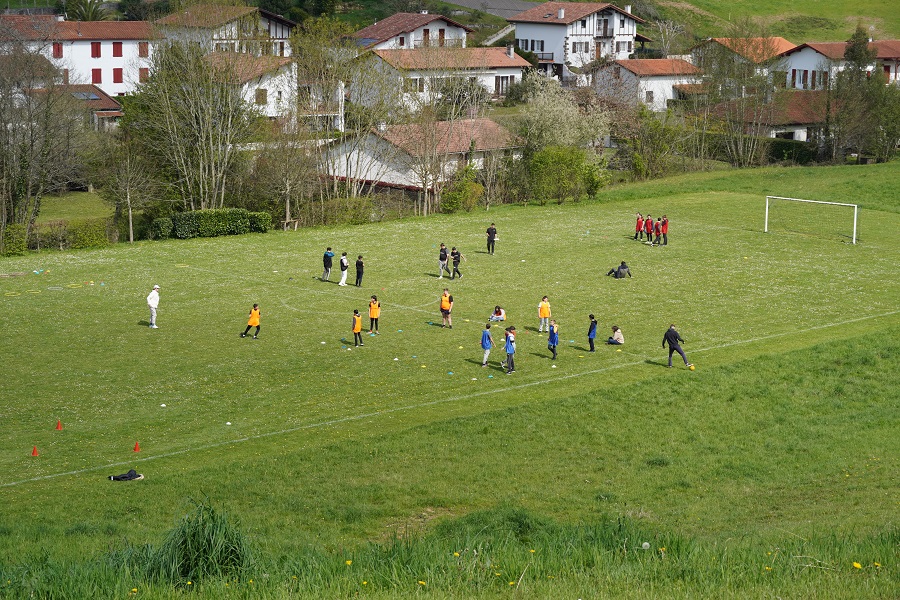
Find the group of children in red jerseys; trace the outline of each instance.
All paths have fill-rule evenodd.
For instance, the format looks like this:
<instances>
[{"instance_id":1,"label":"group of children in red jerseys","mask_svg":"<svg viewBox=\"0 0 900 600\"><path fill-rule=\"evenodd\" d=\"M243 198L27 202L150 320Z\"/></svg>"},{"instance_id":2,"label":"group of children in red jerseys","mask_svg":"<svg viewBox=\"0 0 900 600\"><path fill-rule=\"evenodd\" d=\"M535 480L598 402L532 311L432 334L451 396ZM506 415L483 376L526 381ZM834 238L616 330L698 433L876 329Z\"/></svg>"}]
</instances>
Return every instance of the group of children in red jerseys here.
<instances>
[{"instance_id":1,"label":"group of children in red jerseys","mask_svg":"<svg viewBox=\"0 0 900 600\"><path fill-rule=\"evenodd\" d=\"M646 235L647 242L652 246L663 246L667 245L668 219L666 215L658 218L654 222L650 213L645 217L637 212L634 240L643 240L643 236Z\"/></svg>"}]
</instances>

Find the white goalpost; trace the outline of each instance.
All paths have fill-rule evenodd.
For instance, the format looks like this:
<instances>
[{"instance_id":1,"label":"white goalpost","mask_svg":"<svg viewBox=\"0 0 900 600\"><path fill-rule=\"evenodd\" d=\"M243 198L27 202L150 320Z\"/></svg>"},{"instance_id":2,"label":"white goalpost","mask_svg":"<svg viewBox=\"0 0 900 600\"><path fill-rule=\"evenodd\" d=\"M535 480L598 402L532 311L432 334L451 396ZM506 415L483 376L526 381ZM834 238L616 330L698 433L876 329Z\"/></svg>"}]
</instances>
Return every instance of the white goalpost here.
<instances>
[{"instance_id":1,"label":"white goalpost","mask_svg":"<svg viewBox=\"0 0 900 600\"><path fill-rule=\"evenodd\" d=\"M831 202L775 196L766 196L764 232L769 233L770 209L770 203L777 201L795 202L812 204L827 205L838 207L852 207L853 211L852 238L852 243L856 245L857 241L858 204Z\"/></svg>"}]
</instances>

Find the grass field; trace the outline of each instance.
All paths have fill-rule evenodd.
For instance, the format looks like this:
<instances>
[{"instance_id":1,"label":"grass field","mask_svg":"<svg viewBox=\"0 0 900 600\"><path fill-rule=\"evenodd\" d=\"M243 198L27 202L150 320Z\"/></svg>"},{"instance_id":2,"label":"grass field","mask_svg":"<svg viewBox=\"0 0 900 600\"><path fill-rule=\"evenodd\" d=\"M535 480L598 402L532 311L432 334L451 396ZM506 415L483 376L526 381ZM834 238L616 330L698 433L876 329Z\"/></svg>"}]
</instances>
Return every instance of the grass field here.
<instances>
[{"instance_id":1,"label":"grass field","mask_svg":"<svg viewBox=\"0 0 900 600\"><path fill-rule=\"evenodd\" d=\"M63 195L46 197L42 199L40 212L37 222L42 223L55 220L72 220L96 218L107 218L113 215L113 206L104 202L96 193L82 192L71 192Z\"/></svg>"},{"instance_id":2,"label":"grass field","mask_svg":"<svg viewBox=\"0 0 900 600\"><path fill-rule=\"evenodd\" d=\"M0 261L0 278L3 372L0 431L0 543L1 595L14 598L54 581L78 581L78 565L124 544L157 544L194 499L206 498L237 518L264 558L254 589L270 597L429 594L435 597L483 597L513 593L534 597L727 597L764 596L897 597L900 553L897 357L900 353L900 254L892 237L900 222L896 189L900 165L723 172L613 188L597 204L515 207L362 226L188 241L146 242L87 252L47 253ZM761 233L764 197L769 192L843 202L852 190L862 206L859 246L807 233ZM515 374L480 367L479 333L493 305L502 304L520 333ZM362 289L317 281L324 246L366 257L366 273ZM364 312L371 293L382 299L381 336L364 338L365 348L347 348L352 309ZM671 218L669 247L651 248L631 239L635 210ZM548 294L563 340L555 367L537 328L537 302ZM676 322L696 371L666 369L661 334ZM597 314L602 340L613 323L624 329L626 346L586 352L587 314ZM437 278L437 243L459 246L467 257L460 282ZM441 329L436 300L446 285L455 297L454 329ZM260 340L240 339L251 303L260 302L263 314ZM162 286L158 330L148 330L145 297L155 282ZM501 557L486 565L470 553L484 534ZM114 571L99 588L127 596L133 581ZM499 227L496 256L483 253L483 231L491 220ZM250 594L247 581L231 592L215 581L201 590L210 597ZM139 483L112 483L105 478L133 467L147 477ZM602 274L627 259L636 277L618 282ZM140 585L152 597L179 596L185 588ZM421 534L398 544L389 543L396 532ZM634 553L635 543L650 539L651 554Z\"/></svg>"}]
</instances>

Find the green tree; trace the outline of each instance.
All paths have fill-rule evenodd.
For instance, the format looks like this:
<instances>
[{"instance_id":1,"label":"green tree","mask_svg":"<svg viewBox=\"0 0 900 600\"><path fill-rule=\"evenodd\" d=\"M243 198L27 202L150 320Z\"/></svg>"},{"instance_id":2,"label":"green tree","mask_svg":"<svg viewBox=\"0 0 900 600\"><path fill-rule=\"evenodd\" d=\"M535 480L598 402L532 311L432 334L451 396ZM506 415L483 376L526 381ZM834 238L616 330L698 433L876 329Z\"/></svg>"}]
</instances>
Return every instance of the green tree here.
<instances>
[{"instance_id":1,"label":"green tree","mask_svg":"<svg viewBox=\"0 0 900 600\"><path fill-rule=\"evenodd\" d=\"M874 123L870 117L877 94L873 93L869 70L874 64L876 52L875 47L870 47L867 33L861 26L857 26L845 49L844 58L844 68L839 71L827 93L826 110L826 137L830 142L832 159L839 159L847 150L854 149L861 156L868 141L872 139Z\"/></svg>"},{"instance_id":2,"label":"green tree","mask_svg":"<svg viewBox=\"0 0 900 600\"><path fill-rule=\"evenodd\" d=\"M560 205L567 199L579 199L589 190L595 193L602 181L599 165L593 161L585 149L569 146L548 146L534 153L528 160L531 193L542 205L548 200L556 200Z\"/></svg>"},{"instance_id":3,"label":"green tree","mask_svg":"<svg viewBox=\"0 0 900 600\"><path fill-rule=\"evenodd\" d=\"M471 211L480 201L484 194L484 187L477 181L478 173L473 165L469 164L457 172L451 184L445 188L441 197L441 211L447 213L452 213L460 210Z\"/></svg>"},{"instance_id":4,"label":"green tree","mask_svg":"<svg viewBox=\"0 0 900 600\"><path fill-rule=\"evenodd\" d=\"M66 13L69 20L78 21L102 21L109 20L111 16L108 10L104 8L102 0L69 0L64 3Z\"/></svg>"}]
</instances>

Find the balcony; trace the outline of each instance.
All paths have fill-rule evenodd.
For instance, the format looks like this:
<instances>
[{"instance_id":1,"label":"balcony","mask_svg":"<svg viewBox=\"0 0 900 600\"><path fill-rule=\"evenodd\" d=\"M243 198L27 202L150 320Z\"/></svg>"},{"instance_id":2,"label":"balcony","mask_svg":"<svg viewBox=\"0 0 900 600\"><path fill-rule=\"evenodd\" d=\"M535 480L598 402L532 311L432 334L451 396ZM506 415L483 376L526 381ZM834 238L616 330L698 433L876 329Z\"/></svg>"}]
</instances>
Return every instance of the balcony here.
<instances>
[{"instance_id":1,"label":"balcony","mask_svg":"<svg viewBox=\"0 0 900 600\"><path fill-rule=\"evenodd\" d=\"M598 29L595 35L595 39L606 39L614 37L614 32L613 28L607 28L603 29Z\"/></svg>"},{"instance_id":2,"label":"balcony","mask_svg":"<svg viewBox=\"0 0 900 600\"><path fill-rule=\"evenodd\" d=\"M537 58L540 63L554 63L554 53L550 52L551 53L540 52L536 52L532 54L534 54Z\"/></svg>"}]
</instances>

